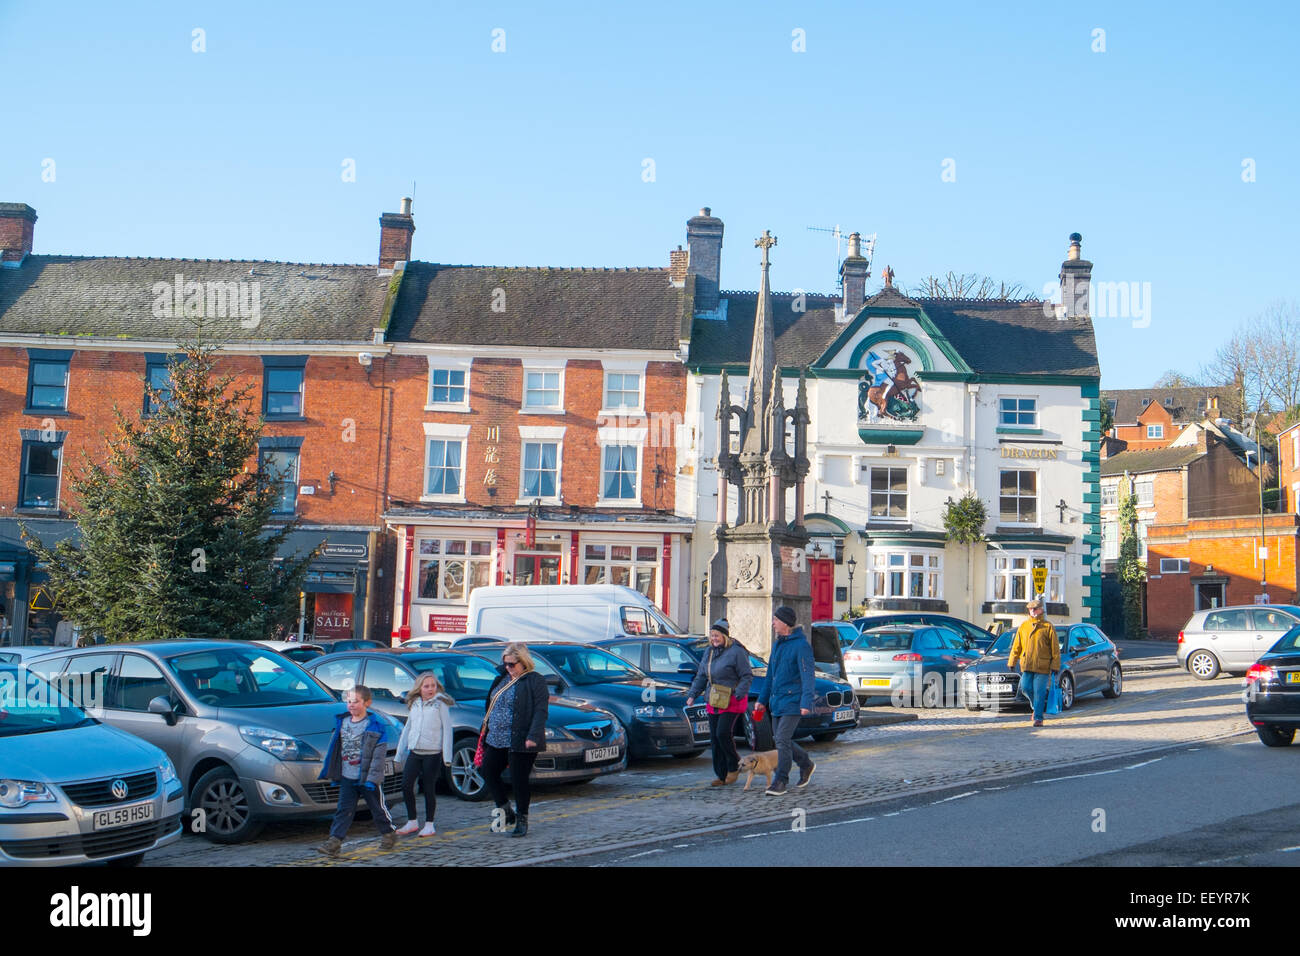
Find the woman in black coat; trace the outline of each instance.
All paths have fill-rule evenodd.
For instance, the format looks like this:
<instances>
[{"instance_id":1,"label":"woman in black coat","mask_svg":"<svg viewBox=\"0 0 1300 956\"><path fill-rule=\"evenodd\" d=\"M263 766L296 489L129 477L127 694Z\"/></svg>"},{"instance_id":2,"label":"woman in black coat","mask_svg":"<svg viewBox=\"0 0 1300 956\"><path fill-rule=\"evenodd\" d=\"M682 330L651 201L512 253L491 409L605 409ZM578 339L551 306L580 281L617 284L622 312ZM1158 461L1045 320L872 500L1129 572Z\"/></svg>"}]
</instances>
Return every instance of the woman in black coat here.
<instances>
[{"instance_id":1,"label":"woman in black coat","mask_svg":"<svg viewBox=\"0 0 1300 956\"><path fill-rule=\"evenodd\" d=\"M521 837L527 834L530 797L529 779L537 754L546 748L545 730L548 715L549 689L544 678L537 671L527 647L521 643L510 643L505 646L499 675L489 690L487 711L484 723L484 757L481 770L495 806L505 811L505 824L514 824L513 837ZM509 768L517 809L510 808L502 775Z\"/></svg>"},{"instance_id":2,"label":"woman in black coat","mask_svg":"<svg viewBox=\"0 0 1300 956\"><path fill-rule=\"evenodd\" d=\"M730 637L728 622L723 618L711 625L709 635L710 646L700 661L697 672L688 692L687 706L693 705L698 695L708 688L709 698L706 708L711 734L711 744L715 779L710 786L721 786L734 783L738 777L739 758L734 739L735 722L747 711L748 694L753 678L748 652L744 646Z\"/></svg>"}]
</instances>

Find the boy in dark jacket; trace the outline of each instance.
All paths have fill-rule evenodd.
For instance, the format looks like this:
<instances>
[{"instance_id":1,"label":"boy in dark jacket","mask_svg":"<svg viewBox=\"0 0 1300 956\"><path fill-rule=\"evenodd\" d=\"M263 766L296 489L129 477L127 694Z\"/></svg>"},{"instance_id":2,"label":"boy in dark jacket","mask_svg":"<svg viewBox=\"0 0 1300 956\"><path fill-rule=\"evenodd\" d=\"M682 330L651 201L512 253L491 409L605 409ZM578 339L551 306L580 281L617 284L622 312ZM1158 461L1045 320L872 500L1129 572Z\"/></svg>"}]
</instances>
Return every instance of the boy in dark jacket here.
<instances>
[{"instance_id":1,"label":"boy in dark jacket","mask_svg":"<svg viewBox=\"0 0 1300 956\"><path fill-rule=\"evenodd\" d=\"M774 612L773 625L777 638L773 646L768 668L768 679L759 702L760 707L771 711L778 761L767 795L779 796L786 795L791 762L797 763L801 772L798 788L803 789L810 782L815 766L808 754L792 740L802 716L812 713L814 694L814 660L810 641L796 623L796 613L788 606L781 606Z\"/></svg>"},{"instance_id":2,"label":"boy in dark jacket","mask_svg":"<svg viewBox=\"0 0 1300 956\"><path fill-rule=\"evenodd\" d=\"M367 686L357 685L343 695L349 712L339 716L324 761L320 778L339 783L339 804L328 838L317 851L333 858L338 856L345 836L354 818L358 797L364 798L379 831L382 849L391 849L396 845L395 828L385 803L382 790L387 759L388 731L384 723L367 711L373 696Z\"/></svg>"}]
</instances>

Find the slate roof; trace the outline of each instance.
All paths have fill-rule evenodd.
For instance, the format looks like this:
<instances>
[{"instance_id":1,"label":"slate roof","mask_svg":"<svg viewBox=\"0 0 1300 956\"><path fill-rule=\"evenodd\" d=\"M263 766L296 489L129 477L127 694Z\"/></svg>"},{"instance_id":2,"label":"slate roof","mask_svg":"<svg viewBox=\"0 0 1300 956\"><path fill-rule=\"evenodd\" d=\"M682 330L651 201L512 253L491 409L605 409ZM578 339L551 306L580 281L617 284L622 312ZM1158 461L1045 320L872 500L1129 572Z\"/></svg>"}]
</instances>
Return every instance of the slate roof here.
<instances>
[{"instance_id":1,"label":"slate roof","mask_svg":"<svg viewBox=\"0 0 1300 956\"><path fill-rule=\"evenodd\" d=\"M381 316L390 277L378 275L375 265L329 265L239 260L214 260L28 255L18 268L0 268L0 334L89 336L174 342L192 337L198 320L178 314L155 316L155 283L174 284L179 273L186 283L256 283L257 314L242 317L227 310L226 315L202 318L204 338L213 341L369 342ZM253 286L248 285L245 304L253 305Z\"/></svg>"},{"instance_id":2,"label":"slate roof","mask_svg":"<svg viewBox=\"0 0 1300 956\"><path fill-rule=\"evenodd\" d=\"M1153 386L1139 389L1117 389L1101 391L1101 399L1117 401L1112 420L1118 425L1131 425L1137 423L1138 417L1151 401L1159 402L1170 414L1175 423L1183 425L1201 421L1207 417L1210 397L1217 394L1221 398L1229 392L1230 386L1202 387L1158 388ZM1174 399L1172 405L1166 401L1170 398ZM1198 402L1204 402L1198 410Z\"/></svg>"},{"instance_id":3,"label":"slate roof","mask_svg":"<svg viewBox=\"0 0 1300 956\"><path fill-rule=\"evenodd\" d=\"M921 308L974 372L982 374L1030 373L1100 377L1096 346L1091 322L1076 320L1062 321L1045 315L1042 301L1012 302L977 300L909 299L890 286L868 299L863 308ZM849 325L835 322L834 308L839 296L806 295L806 312L794 313L795 296L790 293L772 294L778 362L784 367L812 364ZM728 321L697 319L693 325L690 359L692 366L745 365L748 359L756 301L756 292L723 292L728 304Z\"/></svg>"},{"instance_id":4,"label":"slate roof","mask_svg":"<svg viewBox=\"0 0 1300 956\"><path fill-rule=\"evenodd\" d=\"M452 265L412 262L407 267L388 330L387 340L442 344L677 351L689 330L691 277L682 289L670 285L667 268L524 268ZM496 289L504 290L504 311L492 309Z\"/></svg>"},{"instance_id":5,"label":"slate roof","mask_svg":"<svg viewBox=\"0 0 1300 956\"><path fill-rule=\"evenodd\" d=\"M1100 473L1104 476L1121 475L1125 472L1138 473L1173 470L1181 468L1207 454L1195 445L1184 447L1168 447L1159 449L1128 451L1121 452L1101 462Z\"/></svg>"}]
</instances>

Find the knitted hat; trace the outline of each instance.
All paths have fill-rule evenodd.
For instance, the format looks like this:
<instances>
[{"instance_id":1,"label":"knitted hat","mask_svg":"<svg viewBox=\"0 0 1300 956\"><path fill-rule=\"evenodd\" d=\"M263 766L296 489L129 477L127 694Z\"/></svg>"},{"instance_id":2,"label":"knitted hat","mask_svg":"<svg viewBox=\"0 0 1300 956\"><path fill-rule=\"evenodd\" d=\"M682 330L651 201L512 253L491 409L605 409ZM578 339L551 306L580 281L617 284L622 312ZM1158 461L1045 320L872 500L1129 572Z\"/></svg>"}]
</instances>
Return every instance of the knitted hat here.
<instances>
[{"instance_id":1,"label":"knitted hat","mask_svg":"<svg viewBox=\"0 0 1300 956\"><path fill-rule=\"evenodd\" d=\"M715 630L720 632L725 636L729 637L729 626L727 621L725 618L719 619L710 625L710 630Z\"/></svg>"},{"instance_id":2,"label":"knitted hat","mask_svg":"<svg viewBox=\"0 0 1300 956\"><path fill-rule=\"evenodd\" d=\"M795 627L797 620L796 612L791 607L783 605L777 608L773 615L777 619L783 622L788 626Z\"/></svg>"}]
</instances>

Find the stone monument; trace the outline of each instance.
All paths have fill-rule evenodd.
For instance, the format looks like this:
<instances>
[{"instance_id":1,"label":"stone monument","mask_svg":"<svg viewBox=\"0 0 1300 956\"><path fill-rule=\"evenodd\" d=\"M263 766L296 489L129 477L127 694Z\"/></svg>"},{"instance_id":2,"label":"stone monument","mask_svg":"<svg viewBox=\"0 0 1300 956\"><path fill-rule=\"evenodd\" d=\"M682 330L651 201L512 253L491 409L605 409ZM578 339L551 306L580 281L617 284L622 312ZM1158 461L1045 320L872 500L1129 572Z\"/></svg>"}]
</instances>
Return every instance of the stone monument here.
<instances>
[{"instance_id":1,"label":"stone monument","mask_svg":"<svg viewBox=\"0 0 1300 956\"><path fill-rule=\"evenodd\" d=\"M784 604L793 608L806 632L811 621L810 583L805 552L809 537L803 526L804 480L809 470L807 447L808 406L805 369L800 371L795 407L786 410L780 370L776 360L769 283L769 250L777 241L767 230L754 244L762 250L761 273L749 363L749 382L744 407L732 405L728 375L723 370L718 411L718 519L715 535L718 543L710 565L710 621L726 616L731 634L753 653L768 657L772 640L771 618L775 609ZM730 488L737 488L738 502L736 525L727 525ZM731 422L738 418L739 431L738 452L731 451ZM793 522L787 522L787 491L794 489Z\"/></svg>"}]
</instances>

